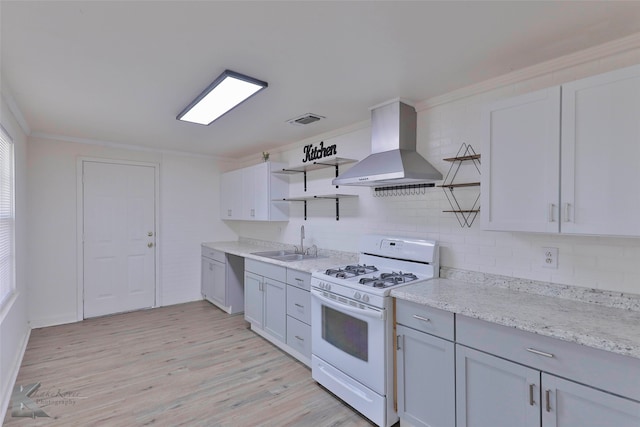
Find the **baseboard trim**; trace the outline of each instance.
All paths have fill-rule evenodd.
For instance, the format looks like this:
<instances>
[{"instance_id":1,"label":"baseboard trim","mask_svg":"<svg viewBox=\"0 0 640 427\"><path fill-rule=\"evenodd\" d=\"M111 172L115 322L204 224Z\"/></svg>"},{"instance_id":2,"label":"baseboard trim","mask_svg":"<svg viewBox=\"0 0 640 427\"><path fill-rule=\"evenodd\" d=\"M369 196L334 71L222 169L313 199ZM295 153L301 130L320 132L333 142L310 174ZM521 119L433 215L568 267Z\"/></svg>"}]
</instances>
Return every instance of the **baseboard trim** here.
<instances>
[{"instance_id":1,"label":"baseboard trim","mask_svg":"<svg viewBox=\"0 0 640 427\"><path fill-rule=\"evenodd\" d=\"M8 411L12 393L15 386L18 374L25 354L31 331L29 327L23 338L18 356L15 361L9 376L11 379L8 386L1 397L0 404L2 405L0 408L0 420L4 420L7 412Z\"/></svg>"},{"instance_id":2,"label":"baseboard trim","mask_svg":"<svg viewBox=\"0 0 640 427\"><path fill-rule=\"evenodd\" d=\"M67 315L54 317L50 318L40 319L30 319L31 329L36 329L45 327L56 326L64 324L74 323L80 321L76 317L75 313L72 315Z\"/></svg>"}]
</instances>

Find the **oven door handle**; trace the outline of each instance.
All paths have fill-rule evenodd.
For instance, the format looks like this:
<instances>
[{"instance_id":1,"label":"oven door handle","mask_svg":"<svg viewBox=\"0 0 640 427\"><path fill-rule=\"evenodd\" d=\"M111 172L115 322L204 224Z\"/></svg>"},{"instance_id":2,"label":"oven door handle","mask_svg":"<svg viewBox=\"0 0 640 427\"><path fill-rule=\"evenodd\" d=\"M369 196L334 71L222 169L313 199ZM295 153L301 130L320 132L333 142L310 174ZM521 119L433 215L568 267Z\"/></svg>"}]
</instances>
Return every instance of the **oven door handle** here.
<instances>
[{"instance_id":1,"label":"oven door handle","mask_svg":"<svg viewBox=\"0 0 640 427\"><path fill-rule=\"evenodd\" d=\"M322 295L321 291L311 289L312 295L326 305L336 309L337 310L349 312L361 315L367 317L375 319L384 320L385 318L385 310L362 309L339 303L327 298Z\"/></svg>"}]
</instances>

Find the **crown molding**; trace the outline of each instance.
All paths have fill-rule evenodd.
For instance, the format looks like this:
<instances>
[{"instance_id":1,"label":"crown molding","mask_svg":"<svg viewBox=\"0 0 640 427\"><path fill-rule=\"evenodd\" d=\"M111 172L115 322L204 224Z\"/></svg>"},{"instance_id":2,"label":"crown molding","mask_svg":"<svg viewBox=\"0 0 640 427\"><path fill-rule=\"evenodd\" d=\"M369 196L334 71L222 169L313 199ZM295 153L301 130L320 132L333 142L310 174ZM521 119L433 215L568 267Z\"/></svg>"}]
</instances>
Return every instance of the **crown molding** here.
<instances>
[{"instance_id":1,"label":"crown molding","mask_svg":"<svg viewBox=\"0 0 640 427\"><path fill-rule=\"evenodd\" d=\"M33 132L30 137L40 139L83 144L108 147L111 148L128 150L133 151L147 152L176 155L191 157L214 159L224 159L218 156L177 150L161 149L139 145L113 142L86 138L82 138L60 135L37 132Z\"/></svg>"},{"instance_id":2,"label":"crown molding","mask_svg":"<svg viewBox=\"0 0 640 427\"><path fill-rule=\"evenodd\" d=\"M636 48L640 48L640 32L629 36L592 47L570 54L505 74L482 82L451 91L445 94L433 97L416 104L416 111L423 111L441 105L517 83L584 63L600 59Z\"/></svg>"},{"instance_id":3,"label":"crown molding","mask_svg":"<svg viewBox=\"0 0 640 427\"><path fill-rule=\"evenodd\" d=\"M32 131L28 123L14 98L9 90L4 83L0 89L0 95L7 106L9 110L20 127L22 131L26 136L30 136Z\"/></svg>"}]
</instances>

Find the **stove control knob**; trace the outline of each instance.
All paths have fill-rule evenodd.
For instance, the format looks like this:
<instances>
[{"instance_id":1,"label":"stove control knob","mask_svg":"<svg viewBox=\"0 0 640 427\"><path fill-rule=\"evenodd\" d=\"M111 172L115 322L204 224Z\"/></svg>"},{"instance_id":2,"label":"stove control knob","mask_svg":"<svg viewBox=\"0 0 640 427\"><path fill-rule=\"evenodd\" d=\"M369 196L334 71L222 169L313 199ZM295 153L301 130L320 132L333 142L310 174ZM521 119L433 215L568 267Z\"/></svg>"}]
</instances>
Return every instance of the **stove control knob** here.
<instances>
[{"instance_id":1,"label":"stove control knob","mask_svg":"<svg viewBox=\"0 0 640 427\"><path fill-rule=\"evenodd\" d=\"M364 294L362 297L362 301L365 302L369 302L369 298L368 295Z\"/></svg>"},{"instance_id":2,"label":"stove control knob","mask_svg":"<svg viewBox=\"0 0 640 427\"><path fill-rule=\"evenodd\" d=\"M328 283L325 284L325 289L329 291L330 289L331 291L331 285Z\"/></svg>"},{"instance_id":3,"label":"stove control knob","mask_svg":"<svg viewBox=\"0 0 640 427\"><path fill-rule=\"evenodd\" d=\"M361 299L362 296L361 295L359 292L355 292L354 297L354 298L358 300Z\"/></svg>"}]
</instances>

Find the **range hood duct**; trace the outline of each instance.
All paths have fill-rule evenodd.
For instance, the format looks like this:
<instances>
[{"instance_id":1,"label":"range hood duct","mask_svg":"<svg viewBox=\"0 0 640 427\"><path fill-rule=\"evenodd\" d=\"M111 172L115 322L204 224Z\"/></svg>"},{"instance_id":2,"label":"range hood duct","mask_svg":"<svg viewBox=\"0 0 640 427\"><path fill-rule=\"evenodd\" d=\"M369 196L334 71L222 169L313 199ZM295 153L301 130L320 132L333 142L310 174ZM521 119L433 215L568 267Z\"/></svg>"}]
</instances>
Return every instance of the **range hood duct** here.
<instances>
[{"instance_id":1,"label":"range hood duct","mask_svg":"<svg viewBox=\"0 0 640 427\"><path fill-rule=\"evenodd\" d=\"M443 179L442 174L423 158L416 150L416 138L417 114L413 107L398 100L394 100L371 109L371 127L372 135L371 150L372 154L354 165L348 170L333 180L332 185L384 186L401 185L435 182Z\"/></svg>"}]
</instances>

